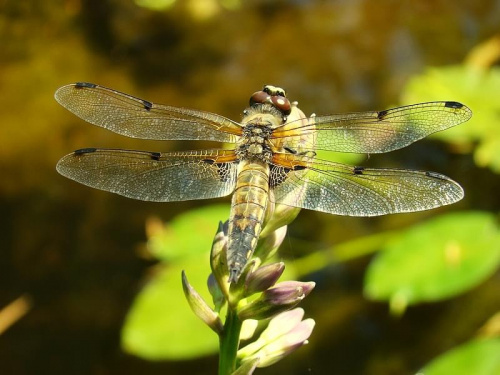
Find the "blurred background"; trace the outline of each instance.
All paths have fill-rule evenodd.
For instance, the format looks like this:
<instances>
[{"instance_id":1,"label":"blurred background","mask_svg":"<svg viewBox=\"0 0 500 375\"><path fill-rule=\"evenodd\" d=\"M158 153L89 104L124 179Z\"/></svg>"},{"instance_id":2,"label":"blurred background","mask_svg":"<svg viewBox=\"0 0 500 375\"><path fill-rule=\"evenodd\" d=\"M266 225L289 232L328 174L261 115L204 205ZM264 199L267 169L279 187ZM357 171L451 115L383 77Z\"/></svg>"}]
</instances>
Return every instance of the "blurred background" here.
<instances>
[{"instance_id":1,"label":"blurred background","mask_svg":"<svg viewBox=\"0 0 500 375\"><path fill-rule=\"evenodd\" d=\"M81 147L109 147L160 151L192 149L214 146L203 142L157 142L128 139L86 123L57 105L52 94L61 85L79 81L93 82L155 102L210 111L239 121L251 95L265 84L281 85L307 115L383 109L416 102L451 99L467 104L475 114L469 122L390 154L339 156L336 160L376 167L395 167L430 170L448 175L464 187L466 198L457 204L431 211L374 218L347 218L303 210L289 228L280 255L292 276L317 282L316 289L301 305L317 323L308 345L270 368L256 371L262 374L413 374L439 356L479 340L489 340L488 354L476 355L480 361L500 358L498 335L500 296L498 213L500 204L500 0L379 1L161 0L62 0L49 2L0 0L0 237L0 374L214 374L217 366L217 339L190 312L181 292L180 269L184 269L200 291L208 274L197 265L208 266L208 251L219 220L227 219L229 199L162 204L139 202L79 185L58 175L54 167L61 156ZM196 232L204 243L185 244Z\"/></svg>"}]
</instances>

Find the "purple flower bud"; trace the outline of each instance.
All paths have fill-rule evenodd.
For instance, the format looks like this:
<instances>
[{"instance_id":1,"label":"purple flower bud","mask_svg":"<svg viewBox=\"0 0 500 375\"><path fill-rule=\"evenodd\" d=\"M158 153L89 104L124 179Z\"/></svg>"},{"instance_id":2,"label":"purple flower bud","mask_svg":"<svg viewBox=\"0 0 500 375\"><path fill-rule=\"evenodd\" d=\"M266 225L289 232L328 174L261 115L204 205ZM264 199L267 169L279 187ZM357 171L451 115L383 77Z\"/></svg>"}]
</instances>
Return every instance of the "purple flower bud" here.
<instances>
[{"instance_id":1,"label":"purple flower bud","mask_svg":"<svg viewBox=\"0 0 500 375\"><path fill-rule=\"evenodd\" d=\"M249 273L246 278L245 285L246 289L245 294L248 296L256 293L261 292L273 286L281 276L284 270L285 266L283 262L274 263L257 268L255 271Z\"/></svg>"},{"instance_id":2,"label":"purple flower bud","mask_svg":"<svg viewBox=\"0 0 500 375\"><path fill-rule=\"evenodd\" d=\"M215 332L220 335L223 331L223 326L220 318L218 314L210 308L208 304L202 298L189 283L185 274L182 270L182 282L184 293L189 304L193 312L203 321Z\"/></svg>"},{"instance_id":3,"label":"purple flower bud","mask_svg":"<svg viewBox=\"0 0 500 375\"><path fill-rule=\"evenodd\" d=\"M241 320L252 319L262 320L283 312L290 309L296 305L309 294L316 284L312 282L286 281L278 284L273 288L265 290L258 299L239 309L238 316Z\"/></svg>"}]
</instances>

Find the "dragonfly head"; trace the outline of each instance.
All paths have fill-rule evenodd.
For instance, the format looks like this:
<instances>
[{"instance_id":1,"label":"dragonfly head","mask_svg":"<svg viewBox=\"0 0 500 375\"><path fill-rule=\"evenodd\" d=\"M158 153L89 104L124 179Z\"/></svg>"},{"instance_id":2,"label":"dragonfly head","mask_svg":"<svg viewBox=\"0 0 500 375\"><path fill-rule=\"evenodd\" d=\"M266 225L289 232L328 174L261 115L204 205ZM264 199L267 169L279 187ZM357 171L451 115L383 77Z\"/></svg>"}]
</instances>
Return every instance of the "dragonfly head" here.
<instances>
[{"instance_id":1,"label":"dragonfly head","mask_svg":"<svg viewBox=\"0 0 500 375\"><path fill-rule=\"evenodd\" d=\"M261 104L270 104L279 110L285 115L290 115L291 107L290 101L286 97L285 91L281 88L270 85L265 85L263 90L255 92L250 99L250 105L253 106Z\"/></svg>"}]
</instances>

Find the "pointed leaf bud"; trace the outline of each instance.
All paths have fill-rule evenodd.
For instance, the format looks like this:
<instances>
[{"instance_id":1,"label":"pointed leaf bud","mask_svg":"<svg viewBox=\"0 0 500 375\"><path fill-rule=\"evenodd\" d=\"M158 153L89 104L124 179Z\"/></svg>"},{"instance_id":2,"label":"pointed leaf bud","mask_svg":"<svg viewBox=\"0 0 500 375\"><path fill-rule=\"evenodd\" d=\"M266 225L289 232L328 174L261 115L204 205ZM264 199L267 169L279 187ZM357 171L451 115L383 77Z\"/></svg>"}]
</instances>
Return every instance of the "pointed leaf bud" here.
<instances>
[{"instance_id":1,"label":"pointed leaf bud","mask_svg":"<svg viewBox=\"0 0 500 375\"><path fill-rule=\"evenodd\" d=\"M193 312L203 321L214 331L219 335L223 333L223 326L220 318L218 314L210 308L208 304L202 298L189 283L186 276L184 271L182 271L182 282L184 293L189 304Z\"/></svg>"},{"instance_id":2,"label":"pointed leaf bud","mask_svg":"<svg viewBox=\"0 0 500 375\"><path fill-rule=\"evenodd\" d=\"M220 309L225 305L226 299L222 291L213 274L214 273L211 273L208 278L207 283L208 289L212 297L212 299L214 303L215 311L220 313Z\"/></svg>"},{"instance_id":3,"label":"pointed leaf bud","mask_svg":"<svg viewBox=\"0 0 500 375\"><path fill-rule=\"evenodd\" d=\"M278 284L273 288L265 290L259 298L245 306L239 309L238 314L239 320L251 319L255 319L259 320L268 318L288 310L298 304L301 300L305 298L315 286L315 282L284 281Z\"/></svg>"},{"instance_id":4,"label":"pointed leaf bud","mask_svg":"<svg viewBox=\"0 0 500 375\"><path fill-rule=\"evenodd\" d=\"M245 294L249 296L256 293L261 292L273 286L281 276L284 270L285 266L283 262L274 263L257 268L255 271L249 273L246 279L245 284L246 290Z\"/></svg>"}]
</instances>

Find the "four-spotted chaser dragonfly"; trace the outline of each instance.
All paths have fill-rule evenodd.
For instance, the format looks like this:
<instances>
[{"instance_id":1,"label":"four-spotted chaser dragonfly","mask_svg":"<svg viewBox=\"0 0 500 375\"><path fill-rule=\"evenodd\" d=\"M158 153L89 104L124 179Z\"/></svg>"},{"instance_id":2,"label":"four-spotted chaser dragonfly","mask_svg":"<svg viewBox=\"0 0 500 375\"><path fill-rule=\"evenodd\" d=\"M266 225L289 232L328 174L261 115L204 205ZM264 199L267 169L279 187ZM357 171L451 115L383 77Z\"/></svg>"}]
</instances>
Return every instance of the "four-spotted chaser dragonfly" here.
<instances>
[{"instance_id":1,"label":"four-spotted chaser dragonfly","mask_svg":"<svg viewBox=\"0 0 500 375\"><path fill-rule=\"evenodd\" d=\"M463 189L454 181L439 173L398 169L376 169L352 166L316 159L316 150L358 153L382 153L404 147L432 133L446 129L466 121L471 117L471 109L460 103L451 101L429 102L380 111L306 117L295 102L291 104L282 89L270 85L253 94L240 123L212 113L157 104L91 83L76 83L60 87L55 94L56 100L67 109L88 122L129 137L158 140L206 140L234 144L233 149L213 149L167 153L112 149L87 148L78 150L62 158L56 166L59 173L83 184L139 200L163 202L216 198L233 194L229 224L227 257L230 282L235 282L256 247L268 206L278 204L347 216L371 216L425 210L456 202L463 197Z\"/></svg>"}]
</instances>

